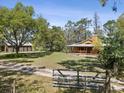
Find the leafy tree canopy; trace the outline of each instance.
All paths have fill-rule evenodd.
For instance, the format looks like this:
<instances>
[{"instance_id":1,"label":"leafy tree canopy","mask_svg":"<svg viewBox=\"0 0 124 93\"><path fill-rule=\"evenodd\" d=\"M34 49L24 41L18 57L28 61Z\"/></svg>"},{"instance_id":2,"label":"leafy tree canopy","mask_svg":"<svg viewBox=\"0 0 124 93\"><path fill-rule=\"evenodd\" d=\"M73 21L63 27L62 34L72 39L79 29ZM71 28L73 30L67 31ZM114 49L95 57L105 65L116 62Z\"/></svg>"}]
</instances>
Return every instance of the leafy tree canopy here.
<instances>
[{"instance_id":1,"label":"leafy tree canopy","mask_svg":"<svg viewBox=\"0 0 124 93\"><path fill-rule=\"evenodd\" d=\"M113 21L108 21L105 25L105 27L109 27L110 28L106 30L110 31L109 34L108 33L104 41L105 45L106 44L102 52L101 53L100 57L99 57L102 63L103 63L103 67L105 67L107 69L111 70L111 71L114 76L118 76L120 72L121 73L124 69L123 70L124 64L124 28L123 23L124 25L124 18L122 14L118 19L117 22ZM114 29L112 28L114 23L116 23L115 27L116 26Z\"/></svg>"},{"instance_id":2,"label":"leafy tree canopy","mask_svg":"<svg viewBox=\"0 0 124 93\"><path fill-rule=\"evenodd\" d=\"M34 27L35 29L34 19L32 18L34 13L34 11L32 7L30 6L25 6L21 3L17 3L15 7L11 9L4 7L0 8L0 30L6 42L11 44L16 49L16 53L18 54L19 48L27 42L30 42L32 38L32 35L35 31Z\"/></svg>"}]
</instances>

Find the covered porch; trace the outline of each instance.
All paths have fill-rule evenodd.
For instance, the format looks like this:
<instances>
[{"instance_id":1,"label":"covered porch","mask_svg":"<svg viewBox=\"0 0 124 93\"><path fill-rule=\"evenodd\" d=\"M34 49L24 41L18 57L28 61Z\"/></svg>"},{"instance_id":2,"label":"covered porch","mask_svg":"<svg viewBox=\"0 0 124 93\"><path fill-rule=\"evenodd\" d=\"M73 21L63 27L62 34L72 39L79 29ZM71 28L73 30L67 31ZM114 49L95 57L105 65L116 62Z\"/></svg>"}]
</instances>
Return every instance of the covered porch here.
<instances>
[{"instance_id":1,"label":"covered porch","mask_svg":"<svg viewBox=\"0 0 124 93\"><path fill-rule=\"evenodd\" d=\"M90 44L71 44L73 45L68 45L69 53L75 53L88 54L88 55L91 54L97 54L98 52L98 51L94 49L94 45Z\"/></svg>"}]
</instances>

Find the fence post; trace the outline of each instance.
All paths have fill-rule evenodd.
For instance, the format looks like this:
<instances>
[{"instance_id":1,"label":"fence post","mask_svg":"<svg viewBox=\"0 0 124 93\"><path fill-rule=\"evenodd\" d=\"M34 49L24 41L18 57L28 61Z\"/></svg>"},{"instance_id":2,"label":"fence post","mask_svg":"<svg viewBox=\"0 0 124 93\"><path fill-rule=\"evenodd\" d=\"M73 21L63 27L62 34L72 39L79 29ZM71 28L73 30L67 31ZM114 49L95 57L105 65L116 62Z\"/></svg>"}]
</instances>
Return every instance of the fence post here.
<instances>
[{"instance_id":1,"label":"fence post","mask_svg":"<svg viewBox=\"0 0 124 93\"><path fill-rule=\"evenodd\" d=\"M106 75L105 86L104 93L111 93L111 71L110 70L106 70Z\"/></svg>"},{"instance_id":2,"label":"fence post","mask_svg":"<svg viewBox=\"0 0 124 93\"><path fill-rule=\"evenodd\" d=\"M54 76L54 68L53 70L53 78Z\"/></svg>"},{"instance_id":3,"label":"fence post","mask_svg":"<svg viewBox=\"0 0 124 93\"><path fill-rule=\"evenodd\" d=\"M80 85L79 74L79 70L77 70L77 85L79 86Z\"/></svg>"},{"instance_id":4,"label":"fence post","mask_svg":"<svg viewBox=\"0 0 124 93\"><path fill-rule=\"evenodd\" d=\"M85 78L84 83L85 83L84 88L84 93L86 93L86 88L87 86L86 81L87 83L86 78L86 76L84 76L84 80Z\"/></svg>"},{"instance_id":5,"label":"fence post","mask_svg":"<svg viewBox=\"0 0 124 93\"><path fill-rule=\"evenodd\" d=\"M16 84L15 80L13 80L12 89L12 93L16 93L15 82Z\"/></svg>"}]
</instances>

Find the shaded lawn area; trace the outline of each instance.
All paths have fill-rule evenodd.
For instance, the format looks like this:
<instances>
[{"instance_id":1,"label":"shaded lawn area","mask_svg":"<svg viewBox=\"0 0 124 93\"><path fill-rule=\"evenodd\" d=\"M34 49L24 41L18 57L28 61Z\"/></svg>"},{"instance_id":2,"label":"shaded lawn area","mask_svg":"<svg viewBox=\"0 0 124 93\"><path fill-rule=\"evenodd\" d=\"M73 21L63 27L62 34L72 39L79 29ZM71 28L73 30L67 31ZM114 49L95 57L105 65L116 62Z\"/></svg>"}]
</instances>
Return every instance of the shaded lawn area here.
<instances>
[{"instance_id":1,"label":"shaded lawn area","mask_svg":"<svg viewBox=\"0 0 124 93\"><path fill-rule=\"evenodd\" d=\"M96 64L97 63L96 58L88 57L77 56L59 52L54 52L49 55L41 56L43 57L31 58L22 58L8 59L4 59L0 60L1 62L8 63L13 63L11 62L25 64L30 64L34 66L40 67L45 66L47 68L53 69L58 68L69 68L73 69L78 68L82 69L83 68L85 64L90 65L90 64L95 65L95 67L95 68L89 68L92 69L98 69L99 71L99 68L96 68L97 67ZM75 90L63 90L60 92L58 90L58 88L54 88L52 85L52 79L50 78L39 76L32 75L28 74L21 73L19 72L3 71L1 69L0 74L0 75L4 75L2 77L6 78L9 77L13 78L13 77L17 79L16 83L17 85L18 93L40 93L42 92L40 91L45 91L45 93L72 93L74 92L75 93ZM97 93L94 91L89 91L91 92L86 92L89 93ZM117 93L124 93L122 92L114 92ZM81 93L83 92L78 92ZM39 90L40 92L38 92Z\"/></svg>"},{"instance_id":2,"label":"shaded lawn area","mask_svg":"<svg viewBox=\"0 0 124 93\"><path fill-rule=\"evenodd\" d=\"M16 93L83 93L83 90L72 89L66 88L68 89L62 89L56 88L52 86L52 78L45 77L32 75L30 74L22 73L20 72L6 71L2 69L0 69L0 76L1 76L0 81L0 82L2 81L4 80L1 80L1 79L5 78L4 79L5 82L2 83L0 83L0 88L0 90L3 85L1 85L2 84L4 84L4 89L5 87L5 83L7 80L7 84L9 82L10 85L12 85L12 79L15 79L16 81L15 83L16 87L15 85L16 89ZM100 93L95 90L87 90L87 92L85 93ZM121 92L111 92L114 93L123 93L123 91L119 91ZM9 90L6 92L0 92L1 93L10 93Z\"/></svg>"},{"instance_id":3,"label":"shaded lawn area","mask_svg":"<svg viewBox=\"0 0 124 93\"><path fill-rule=\"evenodd\" d=\"M55 69L60 68L58 69L63 68L67 67L59 63L70 60L78 61L76 60L80 60L85 57L80 56L76 56L67 54L65 53L59 52L55 52L53 53L50 55L49 55L35 59L33 63L32 64L36 66L45 66L46 68Z\"/></svg>"},{"instance_id":4,"label":"shaded lawn area","mask_svg":"<svg viewBox=\"0 0 124 93\"><path fill-rule=\"evenodd\" d=\"M35 58L42 57L48 55L52 54L50 53L52 52L39 51L31 51L29 52L20 52L18 55L14 52L10 52L6 53L0 52L0 59L10 59L23 58Z\"/></svg>"},{"instance_id":5,"label":"shaded lawn area","mask_svg":"<svg viewBox=\"0 0 124 93\"><path fill-rule=\"evenodd\" d=\"M26 58L22 57L24 58L12 58L0 59L0 62L7 63L5 64L10 63L17 63L26 64L30 64L34 66L40 67L44 67L52 69L68 68L72 68L77 66L78 68L78 66L81 67L83 63L84 64L85 62L92 63L96 63L96 59L92 57L86 57L74 55L71 55L66 53L58 52L53 52L55 53L50 53L50 54L39 57L31 58L30 57Z\"/></svg>"},{"instance_id":6,"label":"shaded lawn area","mask_svg":"<svg viewBox=\"0 0 124 93\"><path fill-rule=\"evenodd\" d=\"M2 69L0 69L0 93L10 93L11 90L13 85L13 80L15 80L15 83L16 93L51 93L52 90L52 93L56 93L57 89L57 88L52 87L52 79L47 77L38 76L30 74L19 72L13 71Z\"/></svg>"}]
</instances>

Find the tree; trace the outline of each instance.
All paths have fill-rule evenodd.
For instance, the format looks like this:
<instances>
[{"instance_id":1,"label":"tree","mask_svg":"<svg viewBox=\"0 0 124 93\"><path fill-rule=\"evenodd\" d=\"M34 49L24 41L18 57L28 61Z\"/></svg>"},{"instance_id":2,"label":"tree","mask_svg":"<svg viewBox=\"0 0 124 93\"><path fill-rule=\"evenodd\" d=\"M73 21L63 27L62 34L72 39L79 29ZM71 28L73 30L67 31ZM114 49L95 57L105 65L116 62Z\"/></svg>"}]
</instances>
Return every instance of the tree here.
<instances>
[{"instance_id":1,"label":"tree","mask_svg":"<svg viewBox=\"0 0 124 93\"><path fill-rule=\"evenodd\" d=\"M69 20L65 26L65 29L64 33L65 31L65 36L68 44L76 43L82 41L82 40L86 40L87 38L91 36L91 30L90 32L89 28L91 24L91 20L90 20L86 18L84 18L80 19L81 20L74 22L70 21Z\"/></svg>"},{"instance_id":2,"label":"tree","mask_svg":"<svg viewBox=\"0 0 124 93\"><path fill-rule=\"evenodd\" d=\"M93 42L92 42L94 46L94 50L98 51L99 53L101 51L102 47L102 41L98 36L94 36L93 38Z\"/></svg>"},{"instance_id":3,"label":"tree","mask_svg":"<svg viewBox=\"0 0 124 93\"><path fill-rule=\"evenodd\" d=\"M117 22L118 30L119 28L120 37L124 43L123 39L124 41L124 13L118 18Z\"/></svg>"},{"instance_id":4,"label":"tree","mask_svg":"<svg viewBox=\"0 0 124 93\"><path fill-rule=\"evenodd\" d=\"M64 33L60 27L53 26L48 33L48 38L46 44L47 42L47 48L51 51L62 51L65 47L66 41L65 40Z\"/></svg>"},{"instance_id":5,"label":"tree","mask_svg":"<svg viewBox=\"0 0 124 93\"><path fill-rule=\"evenodd\" d=\"M48 31L49 29L48 28L49 24L44 18L40 17L36 19L35 22L37 31L34 36L33 39L33 45L34 49L39 51L44 50L46 50L46 42L48 37L47 34L48 36Z\"/></svg>"},{"instance_id":6,"label":"tree","mask_svg":"<svg viewBox=\"0 0 124 93\"><path fill-rule=\"evenodd\" d=\"M40 18L36 21L38 22L37 24L38 28L38 32L36 32L35 37L33 41L34 46L36 50L40 50L51 51L62 51L64 49L66 41L65 42L64 31L59 27L53 26L52 28L48 28L48 24L47 21L42 18Z\"/></svg>"},{"instance_id":7,"label":"tree","mask_svg":"<svg viewBox=\"0 0 124 93\"><path fill-rule=\"evenodd\" d=\"M74 35L75 27L75 22L73 22L69 20L65 26L65 30L64 31L67 42L67 44L71 44L75 42L75 33Z\"/></svg>"},{"instance_id":8,"label":"tree","mask_svg":"<svg viewBox=\"0 0 124 93\"><path fill-rule=\"evenodd\" d=\"M120 72L119 73L121 74L122 71L124 71L124 14L123 14L118 18L118 20L117 20L117 26L119 31L118 31L118 38L120 39L118 41L120 46L119 48L120 48L120 55L122 56L122 59L120 60L120 62L119 62L119 67L118 67ZM124 74L123 75L124 75ZM124 77L124 76L123 76Z\"/></svg>"},{"instance_id":9,"label":"tree","mask_svg":"<svg viewBox=\"0 0 124 93\"><path fill-rule=\"evenodd\" d=\"M0 52L4 50L2 48L3 44L3 36L0 32Z\"/></svg>"},{"instance_id":10,"label":"tree","mask_svg":"<svg viewBox=\"0 0 124 93\"><path fill-rule=\"evenodd\" d=\"M118 20L117 23L116 21L117 26L115 30L114 28L112 32L111 29L109 29L107 30L111 32L108 32L112 34L111 35L109 34L108 33L104 41L104 43L105 45L98 58L99 58L100 62L102 63L102 67L106 70L106 74L107 78L106 79L105 90L106 88L105 93L111 93L111 89L110 82L112 77L117 77L123 73L124 69L123 70L124 64L124 45L123 47L124 43L124 32L123 28L124 30L123 22L124 24L124 19L123 14Z\"/></svg>"},{"instance_id":11,"label":"tree","mask_svg":"<svg viewBox=\"0 0 124 93\"><path fill-rule=\"evenodd\" d=\"M116 27L116 23L115 20L110 20L108 21L103 25L105 34L108 35L112 35L112 34L115 30L117 26Z\"/></svg>"},{"instance_id":12,"label":"tree","mask_svg":"<svg viewBox=\"0 0 124 93\"><path fill-rule=\"evenodd\" d=\"M15 7L11 9L9 9L5 7L0 8L0 30L2 33L5 41L12 45L16 50L17 55L19 51L19 48L25 44L26 42L30 42L32 39L33 33L35 32L34 27L35 23L34 25L34 19L32 18L34 13L34 11L32 7L30 6L24 6L23 4L19 3L17 3Z\"/></svg>"},{"instance_id":13,"label":"tree","mask_svg":"<svg viewBox=\"0 0 124 93\"><path fill-rule=\"evenodd\" d=\"M99 25L99 17L97 13L95 13L94 16L94 23L93 21L94 25L94 32L97 33L98 33Z\"/></svg>"},{"instance_id":14,"label":"tree","mask_svg":"<svg viewBox=\"0 0 124 93\"><path fill-rule=\"evenodd\" d=\"M75 32L77 38L76 42L80 42L82 40L86 40L89 34L90 33L88 29L91 24L91 20L89 20L86 18L82 18L82 19L76 22L75 27L76 25Z\"/></svg>"},{"instance_id":15,"label":"tree","mask_svg":"<svg viewBox=\"0 0 124 93\"><path fill-rule=\"evenodd\" d=\"M100 30L100 26L99 23L100 25L99 18L99 17L97 13L95 13L94 16L93 24L94 28L94 32L100 39L102 37L102 33L103 35L101 28Z\"/></svg>"}]
</instances>

